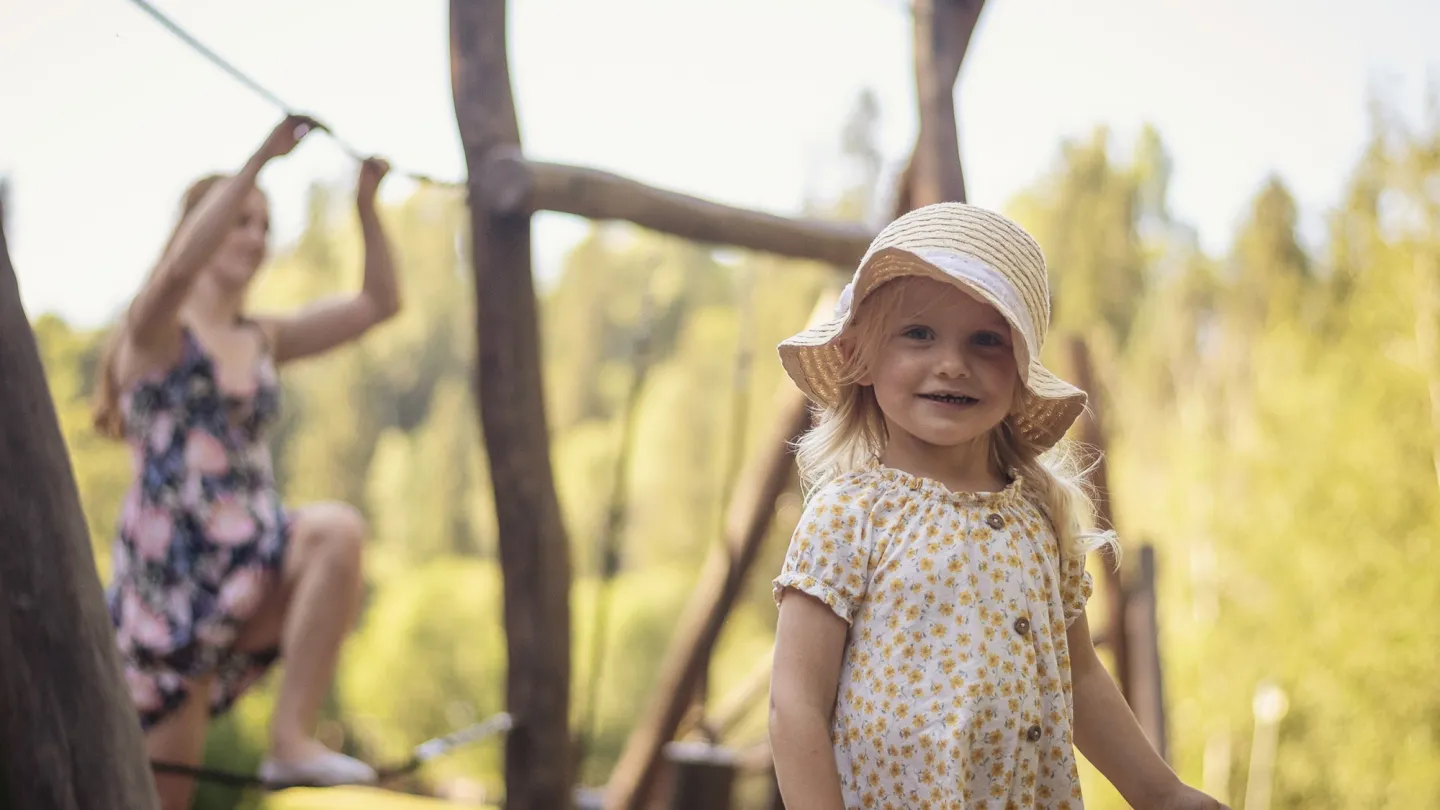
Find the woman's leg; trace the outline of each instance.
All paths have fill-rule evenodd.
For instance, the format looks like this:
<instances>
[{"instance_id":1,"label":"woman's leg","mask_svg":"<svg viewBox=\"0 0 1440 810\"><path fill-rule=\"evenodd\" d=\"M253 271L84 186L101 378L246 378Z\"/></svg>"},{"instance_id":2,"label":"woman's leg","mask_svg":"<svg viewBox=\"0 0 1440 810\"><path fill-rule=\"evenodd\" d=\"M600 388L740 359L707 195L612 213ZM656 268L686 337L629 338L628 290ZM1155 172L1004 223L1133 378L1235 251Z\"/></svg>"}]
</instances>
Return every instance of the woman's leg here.
<instances>
[{"instance_id":1,"label":"woman's leg","mask_svg":"<svg viewBox=\"0 0 1440 810\"><path fill-rule=\"evenodd\" d=\"M300 764L328 751L313 735L319 708L331 685L341 645L358 614L362 592L361 553L366 531L363 519L355 508L340 503L322 503L307 506L295 512L279 588L242 630L236 644L240 650L258 651L280 646L283 675L271 724L271 759Z\"/></svg>"},{"instance_id":2,"label":"woman's leg","mask_svg":"<svg viewBox=\"0 0 1440 810\"><path fill-rule=\"evenodd\" d=\"M149 730L145 738L147 754L151 760L194 767L201 763L209 715L208 707L211 679L207 677L193 682L185 701L179 708ZM195 787L195 779L187 775L156 772L155 779L161 810L190 810Z\"/></svg>"}]
</instances>

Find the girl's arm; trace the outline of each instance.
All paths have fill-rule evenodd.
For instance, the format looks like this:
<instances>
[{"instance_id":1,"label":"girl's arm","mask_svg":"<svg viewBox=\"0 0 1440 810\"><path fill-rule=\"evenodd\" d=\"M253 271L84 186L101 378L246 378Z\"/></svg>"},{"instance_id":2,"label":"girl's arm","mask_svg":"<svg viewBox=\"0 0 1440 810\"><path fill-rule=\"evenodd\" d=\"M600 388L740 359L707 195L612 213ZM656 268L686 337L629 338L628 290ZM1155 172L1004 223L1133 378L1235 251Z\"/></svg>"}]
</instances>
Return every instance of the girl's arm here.
<instances>
[{"instance_id":1,"label":"girl's arm","mask_svg":"<svg viewBox=\"0 0 1440 810\"><path fill-rule=\"evenodd\" d=\"M1075 723L1075 742L1080 751L1115 787L1135 810L1229 810L1217 801L1183 784L1147 739L1120 691L1096 654L1085 614L1081 614L1071 625L1067 633L1072 676Z\"/></svg>"},{"instance_id":2,"label":"girl's arm","mask_svg":"<svg viewBox=\"0 0 1440 810\"><path fill-rule=\"evenodd\" d=\"M122 350L144 357L160 356L169 352L179 339L178 311L199 273L233 227L241 204L254 187L259 173L267 162L290 152L304 135L318 124L308 117L293 115L285 118L270 134L262 145L232 178L217 183L177 228L173 239L128 308L124 321L125 337Z\"/></svg>"},{"instance_id":3,"label":"girl's arm","mask_svg":"<svg viewBox=\"0 0 1440 810\"><path fill-rule=\"evenodd\" d=\"M291 315L258 319L269 335L277 364L317 354L356 339L375 326L394 316L400 309L398 289L392 253L377 211L375 197L379 184L389 167L382 159L370 158L362 164L357 191L357 207L364 245L364 269L362 287L358 294L318 302Z\"/></svg>"},{"instance_id":4,"label":"girl's arm","mask_svg":"<svg viewBox=\"0 0 1440 810\"><path fill-rule=\"evenodd\" d=\"M831 720L849 625L821 601L791 588L780 603L770 695L770 740L777 779L787 810L844 810L841 786L830 735Z\"/></svg>"}]
</instances>

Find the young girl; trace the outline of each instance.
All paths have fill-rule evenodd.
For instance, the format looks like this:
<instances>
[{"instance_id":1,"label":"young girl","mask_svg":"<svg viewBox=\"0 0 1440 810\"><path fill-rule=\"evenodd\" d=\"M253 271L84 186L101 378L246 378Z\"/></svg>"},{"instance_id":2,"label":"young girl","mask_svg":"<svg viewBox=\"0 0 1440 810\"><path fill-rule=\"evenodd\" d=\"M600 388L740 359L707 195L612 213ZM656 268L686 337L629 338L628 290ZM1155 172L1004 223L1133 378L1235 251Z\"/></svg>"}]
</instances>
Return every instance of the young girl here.
<instances>
[{"instance_id":1,"label":"young girl","mask_svg":"<svg viewBox=\"0 0 1440 810\"><path fill-rule=\"evenodd\" d=\"M365 246L363 286L358 292L274 316L255 318L246 313L246 295L266 256L269 217L267 201L255 184L264 165L289 153L315 122L288 116L233 176L204 177L187 192L177 230L116 328L103 359L94 420L101 434L129 443L137 472L119 516L108 597L124 672L151 760L193 766L201 758L208 719L224 712L284 655L285 669L272 717L270 748L259 774L268 781L331 784L374 781L372 768L326 747L312 736L321 700L329 689L340 647L360 607L364 523L354 507L332 502L285 509L276 485L266 441L281 411L276 366L351 342L398 312L395 270L374 200L388 166L378 158L364 161L359 173L356 204ZM164 773L156 779L163 810L189 808L194 784L190 777Z\"/></svg>"},{"instance_id":2,"label":"young girl","mask_svg":"<svg viewBox=\"0 0 1440 810\"><path fill-rule=\"evenodd\" d=\"M1046 264L1037 243L1016 224L991 211L949 202L906 213L877 236L837 305L836 319L779 345L785 371L819 408L818 424L800 440L797 454L808 501L773 589L780 610L772 685L771 740L777 774L786 808L1082 808L1074 745L1140 810L1212 810L1221 804L1181 783L1148 743L1093 648L1084 611L1092 589L1084 554L1113 540L1085 528L1093 516L1076 472L1052 452L1085 405L1086 394L1048 372L1039 359L1050 315Z\"/></svg>"}]
</instances>

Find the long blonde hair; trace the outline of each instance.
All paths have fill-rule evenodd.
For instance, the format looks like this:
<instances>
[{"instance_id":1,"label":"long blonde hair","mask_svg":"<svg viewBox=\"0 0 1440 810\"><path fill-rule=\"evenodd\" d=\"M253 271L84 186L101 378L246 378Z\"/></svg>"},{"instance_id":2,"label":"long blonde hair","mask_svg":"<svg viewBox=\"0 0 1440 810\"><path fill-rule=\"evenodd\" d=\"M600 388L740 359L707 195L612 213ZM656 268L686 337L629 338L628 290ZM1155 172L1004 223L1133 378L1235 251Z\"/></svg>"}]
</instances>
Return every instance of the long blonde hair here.
<instances>
[{"instance_id":1,"label":"long blonde hair","mask_svg":"<svg viewBox=\"0 0 1440 810\"><path fill-rule=\"evenodd\" d=\"M805 498L828 482L882 455L888 440L885 419L871 386L858 383L872 366L891 326L899 314L903 278L882 283L864 299L846 333L839 338L845 359L838 399L833 407L817 408L814 426L800 437L794 446ZM1027 494L1051 522L1065 554L1074 555L1109 546L1118 565L1120 551L1113 532L1097 530L1095 503L1090 491L1089 472L1076 445L1063 440L1047 450L1025 441L1006 418L992 430L989 441L992 464L1003 472L1013 471L1023 479Z\"/></svg>"},{"instance_id":2,"label":"long blonde hair","mask_svg":"<svg viewBox=\"0 0 1440 810\"><path fill-rule=\"evenodd\" d=\"M92 425L100 436L120 440L124 435L124 417L119 406L120 391L115 369L115 358L126 329L123 323L111 329L101 354L98 370L99 375L92 400ZM222 174L210 174L199 178L186 189L181 200L180 213L165 246L162 255L169 250L181 226L216 185L230 176Z\"/></svg>"}]
</instances>

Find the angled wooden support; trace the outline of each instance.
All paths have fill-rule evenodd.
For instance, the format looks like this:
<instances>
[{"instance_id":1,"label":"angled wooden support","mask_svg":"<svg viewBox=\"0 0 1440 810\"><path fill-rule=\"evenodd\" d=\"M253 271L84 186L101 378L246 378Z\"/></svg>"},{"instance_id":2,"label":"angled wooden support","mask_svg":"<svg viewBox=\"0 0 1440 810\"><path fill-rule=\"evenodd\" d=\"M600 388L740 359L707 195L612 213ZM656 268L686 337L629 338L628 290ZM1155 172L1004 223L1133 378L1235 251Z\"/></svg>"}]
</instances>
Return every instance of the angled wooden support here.
<instances>
[{"instance_id":1,"label":"angled wooden support","mask_svg":"<svg viewBox=\"0 0 1440 810\"><path fill-rule=\"evenodd\" d=\"M507 638L507 705L517 724L507 738L505 758L506 804L508 810L564 810L572 805L572 756L569 729L570 676L570 556L552 474L541 368L537 304L533 284L529 212L501 215L475 201L484 199L482 168L494 149L519 149L519 134L508 71L506 41L506 5L504 0L451 0L450 15L453 97L469 176L477 332L477 401L493 485L504 587L504 622Z\"/></svg>"},{"instance_id":2,"label":"angled wooden support","mask_svg":"<svg viewBox=\"0 0 1440 810\"><path fill-rule=\"evenodd\" d=\"M728 245L795 258L815 260L849 268L864 254L876 232L858 223L789 218L728 206L648 185L604 171L580 167L526 160L516 148L501 148L490 153L481 173L479 188L484 204L497 215L507 216L544 210L571 214L595 220L623 220L654 230L703 243Z\"/></svg>"},{"instance_id":3,"label":"angled wooden support","mask_svg":"<svg viewBox=\"0 0 1440 810\"><path fill-rule=\"evenodd\" d=\"M0 662L0 807L57 810L147 810L159 806L137 717L124 682L79 495L35 338L23 307L4 232L0 226L0 420ZM0 198L0 224L5 220Z\"/></svg>"},{"instance_id":4,"label":"angled wooden support","mask_svg":"<svg viewBox=\"0 0 1440 810\"><path fill-rule=\"evenodd\" d=\"M795 475L791 445L810 425L810 412L807 399L787 381L780 393L781 400L776 409L777 419L769 442L741 477L730 508L724 542L713 546L663 663L652 701L630 736L606 788L606 810L639 810L647 805L665 744L673 739L689 704L692 693L730 611L741 592L760 547L768 533L777 500ZM810 319L813 325L829 318L834 310L834 291L822 295Z\"/></svg>"}]
</instances>

